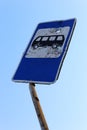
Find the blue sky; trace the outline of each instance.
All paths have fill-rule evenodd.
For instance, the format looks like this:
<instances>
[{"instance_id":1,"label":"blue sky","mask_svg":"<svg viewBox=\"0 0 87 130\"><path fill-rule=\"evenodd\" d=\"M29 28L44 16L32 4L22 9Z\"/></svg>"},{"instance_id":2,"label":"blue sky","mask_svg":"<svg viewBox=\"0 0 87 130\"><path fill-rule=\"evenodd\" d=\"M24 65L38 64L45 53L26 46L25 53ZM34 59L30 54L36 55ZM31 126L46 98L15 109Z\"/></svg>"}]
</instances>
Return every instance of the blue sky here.
<instances>
[{"instance_id":1,"label":"blue sky","mask_svg":"<svg viewBox=\"0 0 87 130\"><path fill-rule=\"evenodd\" d=\"M71 41L70 46L63 65L58 81L54 84L50 85L36 85L37 92L39 96L42 107L48 124L50 130L87 130L87 62L86 58L87 52L86 36L87 32L86 33L87 13L86 15L87 9L87 4L86 0L80 1L82 0L60 0L62 1L54 0L43 0L45 1L39 0L35 1L35 0L30 1L28 0L23 0L19 1L15 0L11 1L12 0L4 0L0 2L0 45L1 43L0 52L0 60L1 58L0 67L0 75L1 73L0 80L0 130L40 130L40 128L36 114L33 105L30 94L28 88L28 84L16 83L12 82L11 79L20 61L22 55L38 23L41 22L67 19L77 17L77 24Z\"/></svg>"}]
</instances>

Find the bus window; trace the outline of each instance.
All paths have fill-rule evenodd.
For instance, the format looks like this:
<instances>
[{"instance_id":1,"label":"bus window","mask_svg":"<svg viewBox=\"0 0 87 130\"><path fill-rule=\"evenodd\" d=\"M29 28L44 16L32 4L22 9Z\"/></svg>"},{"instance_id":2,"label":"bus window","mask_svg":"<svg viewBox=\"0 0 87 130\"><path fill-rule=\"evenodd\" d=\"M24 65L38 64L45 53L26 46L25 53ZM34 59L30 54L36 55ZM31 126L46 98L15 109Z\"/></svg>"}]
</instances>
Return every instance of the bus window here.
<instances>
[{"instance_id":1,"label":"bus window","mask_svg":"<svg viewBox=\"0 0 87 130\"><path fill-rule=\"evenodd\" d=\"M55 36L51 36L49 39L49 41L54 41L56 37Z\"/></svg>"},{"instance_id":2,"label":"bus window","mask_svg":"<svg viewBox=\"0 0 87 130\"><path fill-rule=\"evenodd\" d=\"M41 39L41 37L39 37L35 40L38 41L42 40Z\"/></svg>"},{"instance_id":3,"label":"bus window","mask_svg":"<svg viewBox=\"0 0 87 130\"><path fill-rule=\"evenodd\" d=\"M43 36L42 41L47 41L48 39L48 37L44 37Z\"/></svg>"},{"instance_id":4,"label":"bus window","mask_svg":"<svg viewBox=\"0 0 87 130\"><path fill-rule=\"evenodd\" d=\"M63 40L63 36L58 36L57 39L58 41L62 41Z\"/></svg>"}]
</instances>

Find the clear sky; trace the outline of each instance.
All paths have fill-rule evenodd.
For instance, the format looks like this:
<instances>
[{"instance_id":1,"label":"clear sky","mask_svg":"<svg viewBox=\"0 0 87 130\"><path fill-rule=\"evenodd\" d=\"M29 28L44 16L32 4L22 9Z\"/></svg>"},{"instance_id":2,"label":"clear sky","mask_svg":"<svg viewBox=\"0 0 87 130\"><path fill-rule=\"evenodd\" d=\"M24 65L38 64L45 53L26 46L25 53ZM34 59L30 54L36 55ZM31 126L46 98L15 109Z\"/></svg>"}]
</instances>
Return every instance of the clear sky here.
<instances>
[{"instance_id":1,"label":"clear sky","mask_svg":"<svg viewBox=\"0 0 87 130\"><path fill-rule=\"evenodd\" d=\"M57 20L63 20L73 18L77 18L77 23L70 45L69 49L64 62L62 68L58 81L54 84L50 85L36 85L37 92L39 96L42 107L50 130L87 130L87 57L86 59L87 53L87 33L86 29L87 19L87 1L85 0L39 0L35 1L35 0L28 1L30 0L4 0L0 2L0 45L1 43L0 52L0 75L1 73L0 80L0 130L40 130L40 128L36 114L33 105L29 91L28 84L16 83L12 82L11 79L20 61L22 55L38 23L41 22Z\"/></svg>"}]
</instances>

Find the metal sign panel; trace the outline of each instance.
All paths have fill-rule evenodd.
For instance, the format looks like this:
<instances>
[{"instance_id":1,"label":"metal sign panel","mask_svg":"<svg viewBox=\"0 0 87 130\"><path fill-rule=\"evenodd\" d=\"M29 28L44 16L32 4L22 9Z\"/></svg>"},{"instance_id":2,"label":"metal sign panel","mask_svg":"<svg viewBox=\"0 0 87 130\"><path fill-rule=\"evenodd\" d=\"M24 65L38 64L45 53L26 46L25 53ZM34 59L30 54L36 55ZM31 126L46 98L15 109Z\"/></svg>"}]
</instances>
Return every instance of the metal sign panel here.
<instances>
[{"instance_id":1,"label":"metal sign panel","mask_svg":"<svg viewBox=\"0 0 87 130\"><path fill-rule=\"evenodd\" d=\"M38 83L42 83L46 84L54 83L58 78L63 61L67 51L74 29L76 23L76 19L71 19L67 20L59 21L47 22L38 24L38 25L28 45L17 69L13 77L13 81L21 82Z\"/></svg>"}]
</instances>

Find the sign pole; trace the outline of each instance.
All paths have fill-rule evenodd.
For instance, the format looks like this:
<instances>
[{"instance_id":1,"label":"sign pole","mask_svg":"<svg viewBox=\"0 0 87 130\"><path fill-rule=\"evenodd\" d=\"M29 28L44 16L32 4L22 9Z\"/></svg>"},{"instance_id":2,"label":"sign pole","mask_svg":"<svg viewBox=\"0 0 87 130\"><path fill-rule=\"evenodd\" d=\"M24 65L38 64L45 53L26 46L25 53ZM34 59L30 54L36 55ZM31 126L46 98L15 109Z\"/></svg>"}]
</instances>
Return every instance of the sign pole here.
<instances>
[{"instance_id":1,"label":"sign pole","mask_svg":"<svg viewBox=\"0 0 87 130\"><path fill-rule=\"evenodd\" d=\"M29 88L32 99L36 112L40 125L41 126L41 130L49 130L48 126L46 122L45 117L42 110L39 99L36 92L35 88L35 84L34 83L30 83L29 86Z\"/></svg>"}]
</instances>

